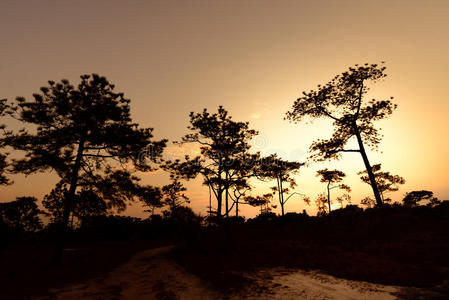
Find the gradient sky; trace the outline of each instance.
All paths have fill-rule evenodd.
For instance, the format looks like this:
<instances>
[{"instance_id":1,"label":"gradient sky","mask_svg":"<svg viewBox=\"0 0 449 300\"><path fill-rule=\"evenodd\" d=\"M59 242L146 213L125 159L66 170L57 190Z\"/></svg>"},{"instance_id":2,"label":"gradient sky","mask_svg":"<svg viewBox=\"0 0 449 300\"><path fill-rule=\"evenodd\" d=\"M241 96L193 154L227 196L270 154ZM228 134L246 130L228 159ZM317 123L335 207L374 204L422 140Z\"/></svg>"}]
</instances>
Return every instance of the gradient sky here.
<instances>
[{"instance_id":1,"label":"gradient sky","mask_svg":"<svg viewBox=\"0 0 449 300\"><path fill-rule=\"evenodd\" d=\"M400 200L407 191L422 189L432 190L441 199L449 199L447 179L449 137L447 119L449 112L448 89L449 67L449 1L168 1L12 1L2 0L0 4L0 98L13 99L17 96L29 97L49 80L68 79L77 84L80 74L97 73L104 75L131 99L132 118L143 126L154 127L156 137L177 140L187 132L188 112L207 108L213 112L222 104L236 120L249 121L251 127L261 132L254 148L266 154L276 152L286 159L305 160L309 146L314 139L328 137L332 129L326 120L295 125L283 120L284 115L302 91L312 89L357 63L386 61L388 78L372 87L369 97L395 97L398 108L390 118L377 124L383 128L384 138L377 153L368 153L372 163L382 163L384 169L404 177L408 181L399 191L391 194L392 199ZM352 186L354 203L372 194L369 186L361 182L356 173L364 168L360 155L347 153L341 161L328 163L312 164L297 176L300 191L314 198L326 189L315 176L316 169L337 167L348 174L346 183ZM57 180L53 174L14 176L15 185L0 188L1 201L12 201L16 196L33 195L40 198L50 190ZM205 212L207 203L207 189L198 180L188 183L191 205L197 212ZM306 207L299 199L291 198L285 210L315 212L315 206ZM168 181L166 175L160 172L156 174L141 174L145 183L162 184ZM136 205L125 213L136 216L145 216ZM259 184L256 193L268 192L269 184ZM254 216L258 209L244 208L243 214ZM169 154L182 151L170 145Z\"/></svg>"}]
</instances>

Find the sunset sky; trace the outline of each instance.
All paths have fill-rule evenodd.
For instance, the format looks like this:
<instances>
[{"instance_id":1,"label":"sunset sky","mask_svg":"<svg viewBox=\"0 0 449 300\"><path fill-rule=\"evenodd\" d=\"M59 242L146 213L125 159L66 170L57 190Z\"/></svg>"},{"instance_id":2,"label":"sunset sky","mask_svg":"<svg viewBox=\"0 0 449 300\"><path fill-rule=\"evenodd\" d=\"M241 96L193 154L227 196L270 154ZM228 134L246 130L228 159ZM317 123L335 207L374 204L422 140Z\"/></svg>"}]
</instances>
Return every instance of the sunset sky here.
<instances>
[{"instance_id":1,"label":"sunset sky","mask_svg":"<svg viewBox=\"0 0 449 300\"><path fill-rule=\"evenodd\" d=\"M168 154L188 152L190 148L179 149L170 141L179 140L187 131L189 111L200 112L204 107L213 112L222 104L237 121L250 121L250 127L260 131L254 149L265 154L277 153L285 159L305 161L310 144L317 138L328 138L332 131L331 123L326 120L310 123L292 124L282 119L302 91L313 89L355 64L386 62L388 78L372 86L368 98L388 98L393 95L398 108L391 117L378 123L384 136L378 152L369 152L371 164L382 163L383 169L404 177L407 183L389 197L400 201L406 191L429 189L442 200L449 199L448 168L449 129L447 125L449 74L449 1L156 1L11 1L0 1L0 97L12 100L18 95L28 98L49 80L69 79L73 83L78 83L80 74L97 73L105 76L130 98L133 120L142 126L153 127L156 138L170 139ZM297 175L298 190L314 199L325 187L314 174L321 168L337 168L348 174L345 182L352 187L353 202L358 203L362 197L373 195L370 187L361 181L356 173L364 168L360 154L346 153L341 161L311 164ZM0 187L0 201L11 201L17 196L35 196L41 199L57 182L55 175L46 173L27 177L14 176L15 185ZM209 191L197 180L187 183L192 209L205 214ZM297 197L287 202L286 211L301 211L316 212L315 205L307 206ZM167 183L168 175L158 172L154 174L141 174L143 182L158 185ZM139 206L133 206L125 214L142 217L146 215ZM268 192L271 184L259 183L253 194ZM259 210L253 208L242 208L242 214L252 218Z\"/></svg>"}]
</instances>

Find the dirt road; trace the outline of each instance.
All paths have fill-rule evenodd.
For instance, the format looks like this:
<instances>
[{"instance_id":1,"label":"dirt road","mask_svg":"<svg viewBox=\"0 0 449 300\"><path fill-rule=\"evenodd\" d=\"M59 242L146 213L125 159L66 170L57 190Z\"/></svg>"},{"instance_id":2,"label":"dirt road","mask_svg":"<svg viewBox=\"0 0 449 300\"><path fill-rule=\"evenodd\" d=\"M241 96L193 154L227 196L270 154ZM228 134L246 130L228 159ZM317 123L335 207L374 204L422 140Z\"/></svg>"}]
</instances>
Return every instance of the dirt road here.
<instances>
[{"instance_id":1,"label":"dirt road","mask_svg":"<svg viewBox=\"0 0 449 300\"><path fill-rule=\"evenodd\" d=\"M138 299L381 299L395 299L392 293L396 292L398 288L340 279L317 272L294 271L282 269L267 269L261 270L256 274L248 274L247 276L255 280L256 285L264 288L253 288L225 297L218 294L198 278L187 272L180 266L168 258L166 254L173 246L142 251L136 255L128 262L117 268L102 278L94 279L82 284L74 285L51 291L52 295L49 299L62 299L66 300L77 299L121 299L125 300Z\"/></svg>"}]
</instances>

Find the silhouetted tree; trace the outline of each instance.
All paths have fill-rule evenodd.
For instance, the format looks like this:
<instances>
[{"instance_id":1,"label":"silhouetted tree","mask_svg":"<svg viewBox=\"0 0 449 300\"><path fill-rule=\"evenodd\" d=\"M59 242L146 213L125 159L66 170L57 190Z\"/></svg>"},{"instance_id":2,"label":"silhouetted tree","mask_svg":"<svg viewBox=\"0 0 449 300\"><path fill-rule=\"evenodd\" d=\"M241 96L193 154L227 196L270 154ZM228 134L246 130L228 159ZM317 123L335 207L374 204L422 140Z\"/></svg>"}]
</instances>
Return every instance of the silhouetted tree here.
<instances>
[{"instance_id":1,"label":"silhouetted tree","mask_svg":"<svg viewBox=\"0 0 449 300\"><path fill-rule=\"evenodd\" d=\"M419 202L424 201L428 201L428 205L431 206L438 204L440 201L435 197L434 196L433 192L426 190L422 190L420 191L414 191L407 193L403 199L403 202L405 206L412 207L417 206Z\"/></svg>"},{"instance_id":2,"label":"silhouetted tree","mask_svg":"<svg viewBox=\"0 0 449 300\"><path fill-rule=\"evenodd\" d=\"M345 202L349 205L351 205L351 196L348 194L346 193L336 198L337 202L340 204L342 209L344 208L344 202Z\"/></svg>"},{"instance_id":3,"label":"silhouetted tree","mask_svg":"<svg viewBox=\"0 0 449 300\"><path fill-rule=\"evenodd\" d=\"M74 197L71 216L72 224L75 217L81 221L92 216L104 215L115 212L121 212L125 210L127 202L131 202L137 199L142 200L143 197L147 196L149 192L157 188L149 186L140 186L140 180L137 176L131 175L129 171L117 169L106 168L103 174L83 174L78 181L78 188ZM52 222L59 225L63 220L65 201L67 199L69 191L69 184L61 180L51 192L43 198L43 205L52 214Z\"/></svg>"},{"instance_id":4,"label":"silhouetted tree","mask_svg":"<svg viewBox=\"0 0 449 300\"><path fill-rule=\"evenodd\" d=\"M361 154L373 191L377 205L382 205L382 199L365 149L365 145L376 151L381 138L379 133L372 122L383 119L391 114L396 107L390 100L372 100L367 102L363 101L363 97L368 91L367 83L377 81L386 77L384 65L366 64L362 66L356 65L340 75L336 76L329 82L323 86L319 85L315 91L303 92L303 96L296 100L291 111L287 112L286 118L293 122L298 122L307 117L318 118L325 117L333 120L334 130L333 136L327 140L318 140L311 145L312 157L318 161L330 159L339 159L342 152L353 152ZM358 145L358 149L350 149L344 148L352 137L356 138Z\"/></svg>"},{"instance_id":5,"label":"silhouetted tree","mask_svg":"<svg viewBox=\"0 0 449 300\"><path fill-rule=\"evenodd\" d=\"M0 203L0 216L3 222L9 226L9 227L18 232L29 231L33 232L42 229L42 223L39 215L44 214L44 212L38 208L37 201L36 197L17 197L15 201Z\"/></svg>"},{"instance_id":6,"label":"silhouetted tree","mask_svg":"<svg viewBox=\"0 0 449 300\"><path fill-rule=\"evenodd\" d=\"M300 167L304 166L306 163L292 162L283 160L275 155L277 154L273 154L263 159L258 172L258 176L262 177L276 180L276 185L272 189L274 194L278 194L279 203L281 208L281 213L283 217L285 213L284 208L286 203L292 197L285 197L285 195L290 193L290 189L294 189L297 185L297 184L293 176L299 171ZM288 183L289 187L286 186Z\"/></svg>"},{"instance_id":7,"label":"silhouetted tree","mask_svg":"<svg viewBox=\"0 0 449 300\"><path fill-rule=\"evenodd\" d=\"M319 182L327 183L327 199L328 209L330 213L331 211L331 204L330 191L333 189L338 188L350 192L350 187L344 184L335 185L333 184L340 183L346 175L344 172L337 170L329 170L327 169L328 168L317 171L317 176L321 177Z\"/></svg>"},{"instance_id":8,"label":"silhouetted tree","mask_svg":"<svg viewBox=\"0 0 449 300\"><path fill-rule=\"evenodd\" d=\"M385 198L384 193L395 191L399 189L398 185L405 184L405 179L398 175L393 175L388 172L381 172L381 164L376 164L372 166L372 170L375 177L378 188L383 202L391 202L391 198ZM366 183L370 185L370 181L367 170L362 171L356 174L361 175L361 180Z\"/></svg>"},{"instance_id":9,"label":"silhouetted tree","mask_svg":"<svg viewBox=\"0 0 449 300\"><path fill-rule=\"evenodd\" d=\"M367 208L372 208L376 205L376 201L372 198L368 196L362 199L360 203Z\"/></svg>"},{"instance_id":10,"label":"silhouetted tree","mask_svg":"<svg viewBox=\"0 0 449 300\"><path fill-rule=\"evenodd\" d=\"M170 179L171 183L162 187L162 203L169 206L170 210L171 216L174 217L176 213L178 207L182 206L183 204L190 203L189 198L183 193L187 190L180 181L180 175L170 174Z\"/></svg>"},{"instance_id":11,"label":"silhouetted tree","mask_svg":"<svg viewBox=\"0 0 449 300\"><path fill-rule=\"evenodd\" d=\"M235 205L235 215L238 219L239 213L239 204L250 204L245 201L245 195L252 190L252 186L250 183L251 178L256 177L259 169L260 153L251 154L246 152L240 152L242 153L237 153L225 163L225 167L228 187L226 191L226 197L233 201L231 206L226 206L226 215L227 217Z\"/></svg>"},{"instance_id":12,"label":"silhouetted tree","mask_svg":"<svg viewBox=\"0 0 449 300\"><path fill-rule=\"evenodd\" d=\"M252 206L256 207L260 207L260 212L261 214L265 214L270 212L277 207L275 206L277 205L273 205L272 206L271 201L273 197L273 193L266 193L266 194L254 196L246 196L244 197L246 202L247 203Z\"/></svg>"},{"instance_id":13,"label":"silhouetted tree","mask_svg":"<svg viewBox=\"0 0 449 300\"><path fill-rule=\"evenodd\" d=\"M241 180L233 182L229 196L230 198L233 202L233 207L235 204L235 217L239 218L239 204L249 204L245 199L245 195L252 190L252 186L248 184L248 180L244 179L241 179Z\"/></svg>"},{"instance_id":14,"label":"silhouetted tree","mask_svg":"<svg viewBox=\"0 0 449 300\"><path fill-rule=\"evenodd\" d=\"M187 128L193 132L184 136L181 143L194 143L200 145L201 156L197 156L193 158L186 156L184 161L167 162L166 167L175 171L180 175L187 179L194 178L200 174L204 177L204 184L209 186L217 201L217 207L216 211L218 218L222 217L223 196L225 201L225 214L227 217L229 210L229 190L233 183L233 172L238 170L232 165L236 163L236 157L247 152L250 147L249 142L253 136L257 134L256 131L248 128L248 122L239 122L233 121L226 110L220 106L217 113L211 114L205 109L202 113L190 112L190 126Z\"/></svg>"},{"instance_id":15,"label":"silhouetted tree","mask_svg":"<svg viewBox=\"0 0 449 300\"><path fill-rule=\"evenodd\" d=\"M72 228L74 224L74 218L81 220L89 216L105 215L107 210L105 201L100 197L93 190L83 189L76 192L74 199L70 223ZM63 217L65 199L67 198L68 190L67 185L60 181L56 186L49 194L45 196L42 202L43 206L48 210L51 216L51 222L55 224L61 224Z\"/></svg>"},{"instance_id":16,"label":"silhouetted tree","mask_svg":"<svg viewBox=\"0 0 449 300\"><path fill-rule=\"evenodd\" d=\"M181 205L176 208L176 213L177 214L173 215L168 211L164 211L164 213L165 217L169 217L177 223L181 225L199 225L202 223L203 219L201 216L196 214L190 207L182 205Z\"/></svg>"},{"instance_id":17,"label":"silhouetted tree","mask_svg":"<svg viewBox=\"0 0 449 300\"><path fill-rule=\"evenodd\" d=\"M325 215L328 211L328 207L326 205L328 201L328 199L325 194L326 193L320 193L317 197L315 201L315 202L317 209L317 216L321 216Z\"/></svg>"},{"instance_id":18,"label":"silhouetted tree","mask_svg":"<svg viewBox=\"0 0 449 300\"><path fill-rule=\"evenodd\" d=\"M0 185L7 185L12 183L8 178L6 175L8 165L7 158L7 154L5 153L0 152ZM7 104L7 100L5 99L0 99L0 117L2 118L8 114L9 105ZM2 132L2 138L0 138L0 150L4 149L6 145L5 138L4 140L4 135L8 133L6 131L6 127L4 124L0 124L0 129Z\"/></svg>"},{"instance_id":19,"label":"silhouetted tree","mask_svg":"<svg viewBox=\"0 0 449 300\"><path fill-rule=\"evenodd\" d=\"M162 198L162 192L160 188L149 185L145 185L147 186L143 186L139 187L138 198L146 208L145 212L150 212L152 217L154 214L154 209L163 207Z\"/></svg>"},{"instance_id":20,"label":"silhouetted tree","mask_svg":"<svg viewBox=\"0 0 449 300\"><path fill-rule=\"evenodd\" d=\"M166 141L152 141L152 128L139 128L137 124L131 122L129 100L125 98L123 93L114 92L114 86L104 77L93 75L81 75L81 81L76 88L65 79L58 83L49 80L49 85L40 89L40 93L33 94L33 101L26 101L23 97L18 97L13 116L27 125L35 125L35 130L31 131L23 129L16 134L9 136L8 143L18 150L25 151L25 158L14 161L15 171L29 174L39 171L54 170L68 187L67 197L65 198L61 226L61 232L66 230L81 178L87 180L90 176L94 181L113 165L133 162L141 168L150 169L148 164L143 165L140 160L142 150L150 146L152 150L150 160L157 161L165 147ZM123 205L124 204L111 194L111 204ZM108 184L104 191L117 191ZM128 174L123 173L119 175L124 177Z\"/></svg>"}]
</instances>

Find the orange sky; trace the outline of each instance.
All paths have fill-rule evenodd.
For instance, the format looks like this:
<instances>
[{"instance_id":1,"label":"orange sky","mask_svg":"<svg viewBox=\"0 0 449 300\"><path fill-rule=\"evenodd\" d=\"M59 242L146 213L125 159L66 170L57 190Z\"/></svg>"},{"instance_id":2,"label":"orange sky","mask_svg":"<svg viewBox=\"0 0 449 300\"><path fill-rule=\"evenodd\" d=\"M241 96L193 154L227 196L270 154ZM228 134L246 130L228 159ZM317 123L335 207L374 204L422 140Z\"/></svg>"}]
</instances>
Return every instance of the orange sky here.
<instances>
[{"instance_id":1,"label":"orange sky","mask_svg":"<svg viewBox=\"0 0 449 300\"><path fill-rule=\"evenodd\" d=\"M390 118L380 123L385 136L378 153L368 153L372 164L382 162L384 169L405 177L407 183L391 196L398 201L408 190L429 189L442 199L449 199L446 170L449 165L447 153L449 135L446 123L449 107L447 92L449 73L449 1L143 1L42 1L1 1L0 6L0 98L12 99L20 95L28 98L50 79L57 80L65 78L77 83L78 75L95 72L106 76L131 99L132 116L140 125L154 127L156 137L177 140L187 132L188 112L201 110L206 107L212 111L222 104L236 120L250 121L251 127L260 131L263 144L256 149L265 153L278 152L285 158L303 160L313 139L329 137L331 129L326 121L295 125L282 120L284 115L302 91L311 89L358 63L386 61L388 78L373 87L370 97L395 97L398 108ZM316 170L325 167L340 169L348 174L347 182L353 189L352 196L355 203L371 193L369 186L361 182L356 173L364 168L360 155L347 153L341 161L311 165L297 177L300 190L313 198L325 188L315 176ZM49 191L56 181L54 175L43 174L28 177L16 176L14 186L0 187L1 201L13 200L16 196L33 195L40 197ZM205 212L207 189L195 180L187 185L195 211ZM304 208L314 214L314 206L308 207L293 197L287 205L286 211L300 211ZM142 176L145 183L163 184L167 181L163 173ZM133 207L127 213L143 217L139 207ZM242 213L253 217L257 209L245 209ZM269 189L267 184L258 186L257 191L264 192Z\"/></svg>"}]
</instances>

